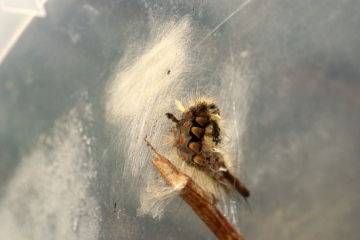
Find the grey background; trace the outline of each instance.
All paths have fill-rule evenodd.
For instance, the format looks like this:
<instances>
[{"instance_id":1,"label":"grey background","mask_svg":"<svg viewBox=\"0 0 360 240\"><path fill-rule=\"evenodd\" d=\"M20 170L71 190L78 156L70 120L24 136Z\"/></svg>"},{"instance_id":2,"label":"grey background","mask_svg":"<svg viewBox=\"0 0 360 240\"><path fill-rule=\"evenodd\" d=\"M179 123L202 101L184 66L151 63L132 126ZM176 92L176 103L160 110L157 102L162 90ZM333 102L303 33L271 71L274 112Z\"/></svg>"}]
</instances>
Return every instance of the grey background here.
<instances>
[{"instance_id":1,"label":"grey background","mask_svg":"<svg viewBox=\"0 0 360 240\"><path fill-rule=\"evenodd\" d=\"M213 29L241 5L242 1L192 1L185 3L178 1L52 1L47 2L47 18L35 19L26 30L0 67L0 214L11 228L0 227L0 238L48 239L52 238L141 239L214 239L214 237L180 199L174 199L162 221L136 217L136 205L127 184L132 180L118 182L121 157L112 149L104 114L104 89L119 60L134 40L146 42L150 34L149 23L154 15L167 19L191 15L194 24L205 32ZM240 220L241 232L249 239L356 239L359 234L359 218L360 186L358 174L360 167L360 82L360 4L356 1L282 1L278 0L260 1L255 0L232 17L202 44L209 61L209 84L219 82L218 69L233 56L246 52L251 53L245 59L246 72L253 80L247 127L242 144L245 162L245 181L252 192L250 207L242 206ZM57 171L66 152L78 153L71 157L80 161L77 169L71 162L59 175L52 175L39 166L51 166ZM51 180L51 176L64 184L54 185L53 191L43 196L41 190L49 188L37 186L45 179ZM41 151L45 163L22 171L22 165L40 158L35 153ZM64 193L55 198L57 186L66 186ZM28 171L28 181L15 184ZM21 188L31 183L32 188L25 193ZM37 181L30 180L40 176L48 176ZM81 134L70 131L73 125ZM85 235L84 228L94 234ZM75 178L67 178L67 174L74 174ZM77 191L65 191L75 186ZM86 193L81 193L80 188L87 188ZM114 211L114 202L119 203ZM66 210L69 215L61 215Z\"/></svg>"}]
</instances>

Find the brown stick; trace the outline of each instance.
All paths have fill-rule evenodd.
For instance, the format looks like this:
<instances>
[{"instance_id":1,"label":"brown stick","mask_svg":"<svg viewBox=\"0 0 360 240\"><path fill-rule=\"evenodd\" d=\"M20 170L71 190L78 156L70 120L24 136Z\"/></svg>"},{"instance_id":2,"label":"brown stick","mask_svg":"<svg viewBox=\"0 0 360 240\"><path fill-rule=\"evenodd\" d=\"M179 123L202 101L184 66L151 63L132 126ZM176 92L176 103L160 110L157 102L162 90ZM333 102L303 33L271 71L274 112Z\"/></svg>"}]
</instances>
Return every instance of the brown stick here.
<instances>
[{"instance_id":1,"label":"brown stick","mask_svg":"<svg viewBox=\"0 0 360 240\"><path fill-rule=\"evenodd\" d=\"M145 139L149 147L156 153L157 157L152 161L155 166L167 184L179 190L181 196L202 220L219 239L225 239L230 240L235 239L240 240L244 240L244 238L221 213L216 207L214 198L205 192L188 176L179 171L170 161L158 153L149 142Z\"/></svg>"}]
</instances>

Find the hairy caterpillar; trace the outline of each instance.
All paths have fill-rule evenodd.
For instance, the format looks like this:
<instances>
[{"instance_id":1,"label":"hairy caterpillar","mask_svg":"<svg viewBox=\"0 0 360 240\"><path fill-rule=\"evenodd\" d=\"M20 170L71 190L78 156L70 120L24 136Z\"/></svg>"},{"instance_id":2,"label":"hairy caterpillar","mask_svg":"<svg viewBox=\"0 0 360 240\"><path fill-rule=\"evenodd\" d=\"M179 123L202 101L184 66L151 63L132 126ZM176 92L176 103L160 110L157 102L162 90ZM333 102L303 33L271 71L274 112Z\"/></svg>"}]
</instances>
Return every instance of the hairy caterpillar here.
<instances>
[{"instance_id":1,"label":"hairy caterpillar","mask_svg":"<svg viewBox=\"0 0 360 240\"><path fill-rule=\"evenodd\" d=\"M187 110L180 101L176 101L176 105L182 113L181 119L177 119L173 113L166 113L167 117L175 123L170 130L174 134L173 145L177 149L177 153L186 164L204 173L213 180L222 188L227 192L236 189L241 195L245 199L249 197L250 191L229 171L229 167L222 149L221 138L221 124L220 110L217 105L215 100L204 98L197 98Z\"/></svg>"}]
</instances>

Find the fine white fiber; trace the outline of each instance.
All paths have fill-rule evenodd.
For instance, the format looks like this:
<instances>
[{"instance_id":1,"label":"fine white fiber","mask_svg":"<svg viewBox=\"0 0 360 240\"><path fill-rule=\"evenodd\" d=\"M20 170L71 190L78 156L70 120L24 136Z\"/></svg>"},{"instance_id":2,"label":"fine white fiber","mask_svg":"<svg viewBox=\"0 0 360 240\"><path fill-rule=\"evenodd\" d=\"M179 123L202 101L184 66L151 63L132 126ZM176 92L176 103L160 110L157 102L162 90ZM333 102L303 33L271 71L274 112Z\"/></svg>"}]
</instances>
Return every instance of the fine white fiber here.
<instances>
[{"instance_id":1,"label":"fine white fiber","mask_svg":"<svg viewBox=\"0 0 360 240\"><path fill-rule=\"evenodd\" d=\"M107 87L106 116L112 135L112 145L118 147L118 154L122 157L120 165L123 179L131 179L131 189L136 188L137 200L141 206L138 210L139 215L151 214L155 218L160 218L164 208L179 191L166 186L151 163L154 155L145 143L144 138L146 137L159 153L166 157L183 172L188 175L206 191L216 196L225 215L230 216L232 222L236 223L236 206L232 196L207 175L203 172L185 164L179 157L175 148L169 145L169 139L172 122L166 117L165 113L173 113L178 116L182 114L179 110L180 102L184 103L183 108L187 108L188 103L197 98L217 98L223 116L230 116L230 122L222 124L224 156L228 166L236 175L241 153L238 144L245 126L239 123L245 121L247 110L242 115L241 119L237 119L238 114L230 115L238 99L233 89L226 93L227 87L220 89L209 84L202 86L203 79L201 66L205 65L205 58L201 61L196 52L201 52L201 48L196 44L195 39L201 39L199 30L194 27L189 17L164 22L163 20L156 22L151 30L152 35L145 48L141 50L139 55L134 56L134 52L127 52L119 64L117 71ZM239 86L234 79L240 75L240 69L231 69L230 72L216 73L221 74L220 81L232 81L223 86L242 87L241 93L246 98L247 89L246 84ZM226 133L223 127L225 125L232 130ZM224 71L230 70L223 67ZM225 153L230 149L230 154ZM201 77L194 79L196 75Z\"/></svg>"},{"instance_id":2,"label":"fine white fiber","mask_svg":"<svg viewBox=\"0 0 360 240\"><path fill-rule=\"evenodd\" d=\"M157 148L164 132L157 130L162 128L167 120L165 116L166 109L170 108L178 92L181 91L183 80L190 69L191 59L191 55L189 47L191 43L191 30L189 18L184 18L178 22L172 21L162 26L162 31L151 41L147 45L140 56L138 56L130 63L121 61L119 65L119 70L107 88L107 119L113 126L118 128L119 133L115 136L115 140L121 145L125 144L127 150L127 154L124 169L124 173L136 177L145 172L151 165L149 161L149 152L144 141L145 135ZM122 134L126 134L126 140L122 138Z\"/></svg>"}]
</instances>

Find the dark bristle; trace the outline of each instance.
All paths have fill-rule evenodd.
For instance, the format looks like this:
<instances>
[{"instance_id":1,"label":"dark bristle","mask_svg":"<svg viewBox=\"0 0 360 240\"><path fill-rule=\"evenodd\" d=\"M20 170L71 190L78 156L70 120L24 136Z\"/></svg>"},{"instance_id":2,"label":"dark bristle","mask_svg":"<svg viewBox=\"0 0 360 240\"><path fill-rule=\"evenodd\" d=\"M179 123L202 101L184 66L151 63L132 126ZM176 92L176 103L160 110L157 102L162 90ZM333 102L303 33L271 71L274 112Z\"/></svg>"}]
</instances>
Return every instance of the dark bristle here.
<instances>
[{"instance_id":1,"label":"dark bristle","mask_svg":"<svg viewBox=\"0 0 360 240\"><path fill-rule=\"evenodd\" d=\"M229 172L227 171L228 172L224 172L224 176L230 183L234 185L234 186L243 198L246 199L250 196L250 191L235 177Z\"/></svg>"},{"instance_id":2,"label":"dark bristle","mask_svg":"<svg viewBox=\"0 0 360 240\"><path fill-rule=\"evenodd\" d=\"M179 120L171 113L166 113L167 118L171 120L176 123L179 123L181 121Z\"/></svg>"}]
</instances>

